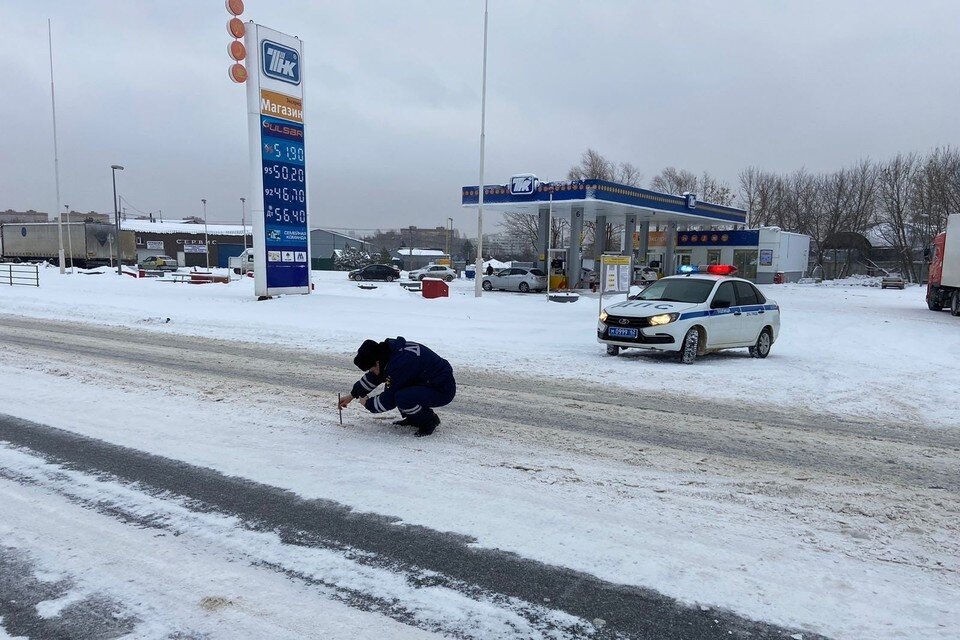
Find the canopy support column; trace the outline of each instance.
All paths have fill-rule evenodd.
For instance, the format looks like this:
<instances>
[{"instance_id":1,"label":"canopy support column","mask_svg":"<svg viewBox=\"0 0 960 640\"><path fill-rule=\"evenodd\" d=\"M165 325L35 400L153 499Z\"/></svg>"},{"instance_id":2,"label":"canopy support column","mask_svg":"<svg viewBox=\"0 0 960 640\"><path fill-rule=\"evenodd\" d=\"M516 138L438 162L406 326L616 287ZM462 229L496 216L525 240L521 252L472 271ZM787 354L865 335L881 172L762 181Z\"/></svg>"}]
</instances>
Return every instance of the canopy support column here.
<instances>
[{"instance_id":1,"label":"canopy support column","mask_svg":"<svg viewBox=\"0 0 960 640\"><path fill-rule=\"evenodd\" d=\"M645 221L639 225L639 241L637 249L638 257L637 265L646 265L648 260L649 245L650 221Z\"/></svg>"},{"instance_id":2,"label":"canopy support column","mask_svg":"<svg viewBox=\"0 0 960 640\"><path fill-rule=\"evenodd\" d=\"M599 260L606 249L607 223L606 216L598 216L596 217L594 239L594 249L593 256L595 260ZM599 271L599 264L595 265L597 271Z\"/></svg>"},{"instance_id":3,"label":"canopy support column","mask_svg":"<svg viewBox=\"0 0 960 640\"><path fill-rule=\"evenodd\" d=\"M538 256L538 261L544 272L549 274L550 270L549 267L550 257L549 253L550 231L550 210L548 206L543 206L538 209L538 232L536 245Z\"/></svg>"},{"instance_id":4,"label":"canopy support column","mask_svg":"<svg viewBox=\"0 0 960 640\"><path fill-rule=\"evenodd\" d=\"M637 225L637 219L636 215L630 214L625 217L624 228L624 233L621 251L621 255L632 256L634 252L634 235Z\"/></svg>"},{"instance_id":5,"label":"canopy support column","mask_svg":"<svg viewBox=\"0 0 960 640\"><path fill-rule=\"evenodd\" d=\"M661 266L661 270L665 276L675 275L677 270L674 261L678 226L676 222L670 222L666 224L665 239L666 246L664 260L665 264Z\"/></svg>"},{"instance_id":6,"label":"canopy support column","mask_svg":"<svg viewBox=\"0 0 960 640\"><path fill-rule=\"evenodd\" d=\"M568 249L566 276L569 289L577 288L580 280L582 255L583 215L583 207L574 207L571 209L570 224L570 243Z\"/></svg>"}]
</instances>

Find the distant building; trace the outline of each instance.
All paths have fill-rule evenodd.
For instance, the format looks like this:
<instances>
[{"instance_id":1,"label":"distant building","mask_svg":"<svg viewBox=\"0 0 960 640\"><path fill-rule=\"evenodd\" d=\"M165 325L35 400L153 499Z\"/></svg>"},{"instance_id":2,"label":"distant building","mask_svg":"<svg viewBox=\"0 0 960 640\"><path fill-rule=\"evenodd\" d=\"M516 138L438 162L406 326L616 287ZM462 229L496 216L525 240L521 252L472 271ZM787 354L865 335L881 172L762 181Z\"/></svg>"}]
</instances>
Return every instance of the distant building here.
<instances>
[{"instance_id":1,"label":"distant building","mask_svg":"<svg viewBox=\"0 0 960 640\"><path fill-rule=\"evenodd\" d=\"M71 211L63 216L64 222L83 222L110 223L114 223L114 215L111 213L108 214L91 211L87 212ZM54 221L59 219L55 216Z\"/></svg>"},{"instance_id":2,"label":"distant building","mask_svg":"<svg viewBox=\"0 0 960 640\"><path fill-rule=\"evenodd\" d=\"M311 229L310 234L310 245L312 269L317 270L334 270L334 259L339 251L349 247L370 253L378 251L370 243L348 235L324 229Z\"/></svg>"},{"instance_id":3,"label":"distant building","mask_svg":"<svg viewBox=\"0 0 960 640\"><path fill-rule=\"evenodd\" d=\"M126 220L121 222L121 228L135 232L138 261L153 255L166 255L176 258L181 266L206 266L208 249L206 240L209 239L210 267L229 267L229 257L239 256L243 251L245 246L252 246L252 231L250 226L214 224L203 225L185 221L152 222L148 220Z\"/></svg>"},{"instance_id":4,"label":"distant building","mask_svg":"<svg viewBox=\"0 0 960 640\"><path fill-rule=\"evenodd\" d=\"M447 247L448 233L451 241L457 237L458 233L456 230L450 231L443 226L439 226L431 228L423 228L414 226L410 226L405 228L401 228L399 231L403 247L436 247L443 248Z\"/></svg>"},{"instance_id":5,"label":"distant building","mask_svg":"<svg viewBox=\"0 0 960 640\"><path fill-rule=\"evenodd\" d=\"M444 251L436 249L423 249L407 247L402 247L393 252L395 262L399 262L399 267L404 270L413 270L421 268L429 264L434 264L443 259L449 259L449 257Z\"/></svg>"},{"instance_id":6,"label":"distant building","mask_svg":"<svg viewBox=\"0 0 960 640\"><path fill-rule=\"evenodd\" d=\"M47 213L30 210L24 212L20 212L9 209L0 213L0 224L15 223L32 223L49 222L49 217Z\"/></svg>"},{"instance_id":7,"label":"distant building","mask_svg":"<svg viewBox=\"0 0 960 640\"><path fill-rule=\"evenodd\" d=\"M516 259L521 258L533 258L533 249L529 240L516 235L503 232L491 234L485 234L483 248L484 254L488 256L498 256L502 258Z\"/></svg>"}]
</instances>

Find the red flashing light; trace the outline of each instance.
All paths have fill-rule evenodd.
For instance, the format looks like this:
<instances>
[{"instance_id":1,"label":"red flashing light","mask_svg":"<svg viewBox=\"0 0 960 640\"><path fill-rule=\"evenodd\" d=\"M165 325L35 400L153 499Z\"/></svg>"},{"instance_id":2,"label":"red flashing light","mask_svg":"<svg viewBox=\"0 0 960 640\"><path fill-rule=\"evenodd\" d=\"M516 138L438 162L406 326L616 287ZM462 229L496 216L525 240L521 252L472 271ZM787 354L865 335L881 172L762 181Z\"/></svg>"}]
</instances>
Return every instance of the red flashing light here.
<instances>
[{"instance_id":1,"label":"red flashing light","mask_svg":"<svg viewBox=\"0 0 960 640\"><path fill-rule=\"evenodd\" d=\"M737 268L732 265L709 265L707 268L707 273L715 275L727 276L732 275L737 272Z\"/></svg>"}]
</instances>

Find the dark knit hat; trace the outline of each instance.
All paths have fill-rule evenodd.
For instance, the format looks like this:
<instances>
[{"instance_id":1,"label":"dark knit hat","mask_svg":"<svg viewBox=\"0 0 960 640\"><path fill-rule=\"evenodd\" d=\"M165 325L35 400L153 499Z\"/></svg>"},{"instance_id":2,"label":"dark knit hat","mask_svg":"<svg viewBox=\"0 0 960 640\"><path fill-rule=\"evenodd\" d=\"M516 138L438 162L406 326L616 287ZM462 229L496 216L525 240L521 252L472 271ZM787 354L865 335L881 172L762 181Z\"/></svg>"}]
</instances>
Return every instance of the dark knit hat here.
<instances>
[{"instance_id":1,"label":"dark knit hat","mask_svg":"<svg viewBox=\"0 0 960 640\"><path fill-rule=\"evenodd\" d=\"M378 362L381 349L379 343L370 339L366 339L361 345L354 359L354 363L361 371L368 371Z\"/></svg>"}]
</instances>

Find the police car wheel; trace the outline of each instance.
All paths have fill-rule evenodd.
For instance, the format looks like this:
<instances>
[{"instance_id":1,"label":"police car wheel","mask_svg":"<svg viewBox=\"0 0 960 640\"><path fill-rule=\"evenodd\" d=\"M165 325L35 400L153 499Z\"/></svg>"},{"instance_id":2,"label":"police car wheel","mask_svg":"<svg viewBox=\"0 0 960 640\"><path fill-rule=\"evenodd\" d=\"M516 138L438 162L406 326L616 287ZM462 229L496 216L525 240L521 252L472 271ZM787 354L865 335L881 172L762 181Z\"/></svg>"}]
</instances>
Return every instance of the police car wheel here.
<instances>
[{"instance_id":1,"label":"police car wheel","mask_svg":"<svg viewBox=\"0 0 960 640\"><path fill-rule=\"evenodd\" d=\"M763 329L755 345L749 348L750 355L755 358L766 358L770 351L772 344L772 340L770 330L766 328Z\"/></svg>"},{"instance_id":2,"label":"police car wheel","mask_svg":"<svg viewBox=\"0 0 960 640\"><path fill-rule=\"evenodd\" d=\"M700 334L696 328L690 328L687 332L683 340L682 347L680 354L680 359L683 364L693 364L698 354Z\"/></svg>"},{"instance_id":3,"label":"police car wheel","mask_svg":"<svg viewBox=\"0 0 960 640\"><path fill-rule=\"evenodd\" d=\"M616 345L606 345L606 351L607 355L614 356L619 355L620 347Z\"/></svg>"}]
</instances>

